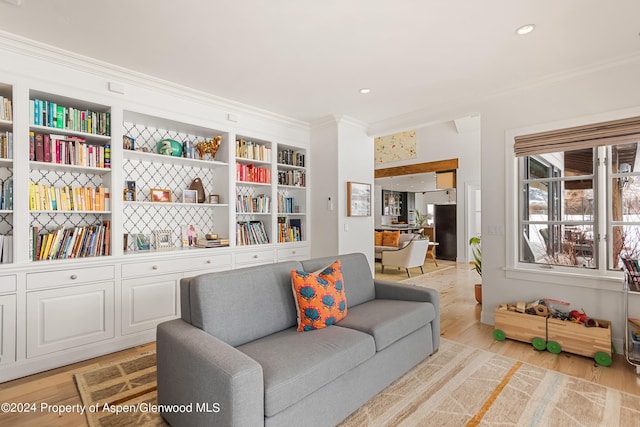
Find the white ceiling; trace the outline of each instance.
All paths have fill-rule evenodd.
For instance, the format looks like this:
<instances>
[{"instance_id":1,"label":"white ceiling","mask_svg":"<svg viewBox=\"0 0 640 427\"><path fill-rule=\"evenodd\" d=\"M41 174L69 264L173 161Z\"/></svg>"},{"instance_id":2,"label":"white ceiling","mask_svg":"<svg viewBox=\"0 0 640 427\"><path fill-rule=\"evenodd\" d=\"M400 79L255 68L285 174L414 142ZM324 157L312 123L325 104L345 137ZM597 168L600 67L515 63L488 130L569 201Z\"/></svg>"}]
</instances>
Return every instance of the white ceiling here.
<instances>
[{"instance_id":1,"label":"white ceiling","mask_svg":"<svg viewBox=\"0 0 640 427\"><path fill-rule=\"evenodd\" d=\"M640 0L478 0L251 0L225 1L216 0L0 0L0 29L12 33L259 108L310 122L330 114L346 115L370 124L421 111L437 111L447 105L480 100L485 96L545 78L622 59L640 53ZM513 34L516 27L529 23L537 24L536 32L522 38ZM371 93L363 96L357 90L370 86Z\"/></svg>"}]
</instances>

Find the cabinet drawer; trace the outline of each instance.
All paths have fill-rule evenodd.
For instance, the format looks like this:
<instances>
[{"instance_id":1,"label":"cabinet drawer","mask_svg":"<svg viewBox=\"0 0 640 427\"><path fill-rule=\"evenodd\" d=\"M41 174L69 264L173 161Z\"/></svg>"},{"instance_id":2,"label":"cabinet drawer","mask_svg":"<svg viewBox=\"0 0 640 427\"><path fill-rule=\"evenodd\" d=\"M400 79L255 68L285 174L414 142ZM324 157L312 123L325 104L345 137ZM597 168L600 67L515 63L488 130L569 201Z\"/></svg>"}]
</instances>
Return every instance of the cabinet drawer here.
<instances>
[{"instance_id":1,"label":"cabinet drawer","mask_svg":"<svg viewBox=\"0 0 640 427\"><path fill-rule=\"evenodd\" d=\"M235 264L240 265L248 265L272 263L274 262L274 250L255 250L257 251L241 252L235 254Z\"/></svg>"},{"instance_id":2,"label":"cabinet drawer","mask_svg":"<svg viewBox=\"0 0 640 427\"><path fill-rule=\"evenodd\" d=\"M0 276L0 293L11 292L15 292L16 288L17 280L15 275L7 275L3 276Z\"/></svg>"},{"instance_id":3,"label":"cabinet drawer","mask_svg":"<svg viewBox=\"0 0 640 427\"><path fill-rule=\"evenodd\" d=\"M208 268L222 270L231 268L231 254L224 254L209 256L201 256L185 259L181 262L182 266L181 270L210 269Z\"/></svg>"},{"instance_id":4,"label":"cabinet drawer","mask_svg":"<svg viewBox=\"0 0 640 427\"><path fill-rule=\"evenodd\" d=\"M92 282L110 280L114 280L114 267L111 265L104 266L81 268L75 268L63 270L58 270L34 273L27 273L27 289L31 290L36 289L48 288L52 287L79 284L87 282Z\"/></svg>"},{"instance_id":5,"label":"cabinet drawer","mask_svg":"<svg viewBox=\"0 0 640 427\"><path fill-rule=\"evenodd\" d=\"M287 260L305 260L309 259L310 255L309 248L307 247L296 247L292 248L284 248L278 249L277 253L277 257L278 261Z\"/></svg>"}]
</instances>

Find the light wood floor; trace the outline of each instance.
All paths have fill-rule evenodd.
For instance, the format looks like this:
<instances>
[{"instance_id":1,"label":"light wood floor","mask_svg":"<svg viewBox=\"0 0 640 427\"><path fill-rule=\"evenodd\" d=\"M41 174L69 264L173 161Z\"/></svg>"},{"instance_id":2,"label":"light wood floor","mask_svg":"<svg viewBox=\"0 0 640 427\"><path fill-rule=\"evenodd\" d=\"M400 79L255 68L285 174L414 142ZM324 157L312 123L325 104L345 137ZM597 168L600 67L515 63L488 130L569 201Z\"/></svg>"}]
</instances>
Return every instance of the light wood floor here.
<instances>
[{"instance_id":1,"label":"light wood floor","mask_svg":"<svg viewBox=\"0 0 640 427\"><path fill-rule=\"evenodd\" d=\"M490 351L601 384L616 389L640 396L640 377L635 374L635 369L627 363L623 356L614 355L614 364L609 368L596 365L592 359L566 353L556 355L546 352L535 351L530 344L507 340L499 343L492 338L493 327L479 323L481 306L474 301L473 286L479 277L465 264L448 263L455 268L431 273L429 280L433 287L441 290L441 335L445 338ZM156 346L152 343L12 381L0 384L0 402L25 403L36 403L38 410L34 413L12 414L0 413L0 426L8 425L15 426L25 425L52 426L87 426L85 415L74 413L59 416L55 413L40 412L40 403L52 405L77 405L81 404L72 374L154 350ZM447 264L446 260L438 262Z\"/></svg>"}]
</instances>

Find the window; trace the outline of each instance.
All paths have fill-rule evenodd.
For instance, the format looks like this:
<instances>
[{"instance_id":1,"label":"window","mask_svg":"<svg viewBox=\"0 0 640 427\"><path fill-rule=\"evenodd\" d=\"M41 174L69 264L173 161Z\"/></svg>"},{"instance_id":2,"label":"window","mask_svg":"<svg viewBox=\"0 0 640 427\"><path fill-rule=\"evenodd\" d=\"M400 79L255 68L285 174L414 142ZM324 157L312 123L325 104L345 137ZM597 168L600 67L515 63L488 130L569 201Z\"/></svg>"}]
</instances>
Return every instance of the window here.
<instances>
[{"instance_id":1,"label":"window","mask_svg":"<svg viewBox=\"0 0 640 427\"><path fill-rule=\"evenodd\" d=\"M627 119L516 137L514 148L518 161L518 261L524 263L596 270L619 270L622 266L621 257L640 258L640 171L638 144L640 137L640 117Z\"/></svg>"}]
</instances>

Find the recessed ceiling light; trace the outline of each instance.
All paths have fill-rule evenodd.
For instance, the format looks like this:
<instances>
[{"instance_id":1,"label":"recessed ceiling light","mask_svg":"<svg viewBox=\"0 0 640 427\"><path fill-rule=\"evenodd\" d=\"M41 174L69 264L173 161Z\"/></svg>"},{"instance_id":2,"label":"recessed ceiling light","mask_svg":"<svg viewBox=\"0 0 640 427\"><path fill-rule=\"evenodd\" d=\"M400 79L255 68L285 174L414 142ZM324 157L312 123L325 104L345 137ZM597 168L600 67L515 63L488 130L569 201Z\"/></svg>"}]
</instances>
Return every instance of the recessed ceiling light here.
<instances>
[{"instance_id":1,"label":"recessed ceiling light","mask_svg":"<svg viewBox=\"0 0 640 427\"><path fill-rule=\"evenodd\" d=\"M358 91L362 94L367 94L371 92L371 89L369 88L362 88Z\"/></svg>"},{"instance_id":2,"label":"recessed ceiling light","mask_svg":"<svg viewBox=\"0 0 640 427\"><path fill-rule=\"evenodd\" d=\"M516 29L515 33L518 35L525 35L531 33L535 28L536 27L535 24L526 24Z\"/></svg>"}]
</instances>

